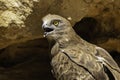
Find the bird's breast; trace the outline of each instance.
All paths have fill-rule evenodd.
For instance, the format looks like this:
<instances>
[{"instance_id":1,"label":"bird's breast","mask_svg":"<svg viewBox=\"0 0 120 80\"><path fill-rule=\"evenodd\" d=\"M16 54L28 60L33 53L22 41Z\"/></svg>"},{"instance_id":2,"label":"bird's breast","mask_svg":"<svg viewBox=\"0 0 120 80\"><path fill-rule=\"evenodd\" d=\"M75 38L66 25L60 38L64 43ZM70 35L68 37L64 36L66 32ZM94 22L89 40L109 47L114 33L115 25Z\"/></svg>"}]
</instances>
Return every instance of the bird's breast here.
<instances>
[{"instance_id":1,"label":"bird's breast","mask_svg":"<svg viewBox=\"0 0 120 80\"><path fill-rule=\"evenodd\" d=\"M52 59L51 64L53 68L54 74L57 79L58 80L85 80L89 78L90 80L94 80L94 78L88 73L90 72L88 72L81 67L72 62L71 61L67 56L61 53L58 54Z\"/></svg>"}]
</instances>

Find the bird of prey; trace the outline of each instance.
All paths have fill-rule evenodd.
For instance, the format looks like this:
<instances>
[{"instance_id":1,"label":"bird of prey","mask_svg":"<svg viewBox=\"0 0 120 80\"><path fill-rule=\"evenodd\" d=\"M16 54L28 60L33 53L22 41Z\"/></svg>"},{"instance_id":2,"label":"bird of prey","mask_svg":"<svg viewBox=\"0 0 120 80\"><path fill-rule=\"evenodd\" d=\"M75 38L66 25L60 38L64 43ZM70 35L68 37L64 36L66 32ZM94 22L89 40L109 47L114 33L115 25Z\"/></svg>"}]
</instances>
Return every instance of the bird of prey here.
<instances>
[{"instance_id":1,"label":"bird of prey","mask_svg":"<svg viewBox=\"0 0 120 80\"><path fill-rule=\"evenodd\" d=\"M70 22L68 20L61 16L53 14L49 14L42 18L43 22L42 29L43 27L45 37L51 42L54 42L53 46L51 48L51 65L53 69L53 73L56 79L59 80L120 80L120 70L117 64L107 51L102 48L88 42L84 40L76 34L72 27Z\"/></svg>"}]
</instances>

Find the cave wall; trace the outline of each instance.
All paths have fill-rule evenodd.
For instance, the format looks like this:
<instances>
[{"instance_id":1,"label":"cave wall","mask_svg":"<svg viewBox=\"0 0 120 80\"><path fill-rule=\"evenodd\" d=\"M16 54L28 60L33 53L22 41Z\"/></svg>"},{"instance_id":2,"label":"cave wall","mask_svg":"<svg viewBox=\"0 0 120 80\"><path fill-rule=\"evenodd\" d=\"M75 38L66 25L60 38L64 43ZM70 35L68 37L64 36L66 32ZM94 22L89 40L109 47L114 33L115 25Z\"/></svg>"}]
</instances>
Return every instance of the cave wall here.
<instances>
[{"instance_id":1,"label":"cave wall","mask_svg":"<svg viewBox=\"0 0 120 80\"><path fill-rule=\"evenodd\" d=\"M43 32L41 28L42 23L41 18L47 14L51 13L52 14L57 14L62 16L66 18L71 18L70 22L75 30L78 34L79 35L89 42L93 43L104 48L109 52L120 65L120 59L119 55L120 51L120 20L120 1L118 0L46 0L0 0L0 52L0 75L1 75L0 79L5 80L36 80L53 80L53 78L51 74L51 68L49 62L50 62L49 57L48 44L47 40L43 38ZM45 76L47 73L47 77Z\"/></svg>"},{"instance_id":2,"label":"cave wall","mask_svg":"<svg viewBox=\"0 0 120 80\"><path fill-rule=\"evenodd\" d=\"M46 0L48 1L42 0L0 0L0 38L1 36L0 43L0 48L3 48L15 43L23 42L27 40L31 40L44 37L43 36L43 33L41 29L41 25L42 23L41 18L47 14L51 13L52 14L58 14L66 18L71 17L72 20L69 22L71 22L73 26L82 19L86 17L90 17L95 19L97 22L96 27L93 28L93 33L92 31L93 36L90 36L94 38L91 41L96 44L108 50L118 50L116 51L120 52L120 46L116 44L119 44L120 33L120 29L119 24L120 26L120 7L119 5L120 1L118 0L74 0L76 1L70 0ZM80 28L83 27L85 26L80 26ZM89 24L88 27L90 27ZM114 47L114 48L112 47L113 45Z\"/></svg>"},{"instance_id":3,"label":"cave wall","mask_svg":"<svg viewBox=\"0 0 120 80\"><path fill-rule=\"evenodd\" d=\"M21 43L12 45L0 50L0 80L54 80L54 78L51 73L50 58L49 59L48 48L48 43L46 39L44 38L40 39L31 40L23 43Z\"/></svg>"}]
</instances>

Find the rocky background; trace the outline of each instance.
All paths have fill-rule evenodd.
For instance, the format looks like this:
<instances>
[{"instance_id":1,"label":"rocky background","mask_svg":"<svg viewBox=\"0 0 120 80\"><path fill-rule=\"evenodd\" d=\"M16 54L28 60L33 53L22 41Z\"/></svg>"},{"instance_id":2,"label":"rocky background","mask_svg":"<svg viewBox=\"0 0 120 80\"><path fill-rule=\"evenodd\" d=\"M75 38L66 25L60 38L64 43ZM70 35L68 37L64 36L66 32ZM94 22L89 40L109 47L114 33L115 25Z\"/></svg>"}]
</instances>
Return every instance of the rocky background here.
<instances>
[{"instance_id":1,"label":"rocky background","mask_svg":"<svg viewBox=\"0 0 120 80\"><path fill-rule=\"evenodd\" d=\"M49 57L48 44L47 40L43 37L43 33L41 28L41 24L42 24L41 18L47 14L51 13L52 14L58 14L66 18L71 18L71 22L76 32L76 33L89 42L90 42L102 47L108 51L113 57L117 62L120 66L120 12L120 1L118 0L46 0L0 0L0 80L54 80L53 76L51 74L50 60Z\"/></svg>"}]
</instances>

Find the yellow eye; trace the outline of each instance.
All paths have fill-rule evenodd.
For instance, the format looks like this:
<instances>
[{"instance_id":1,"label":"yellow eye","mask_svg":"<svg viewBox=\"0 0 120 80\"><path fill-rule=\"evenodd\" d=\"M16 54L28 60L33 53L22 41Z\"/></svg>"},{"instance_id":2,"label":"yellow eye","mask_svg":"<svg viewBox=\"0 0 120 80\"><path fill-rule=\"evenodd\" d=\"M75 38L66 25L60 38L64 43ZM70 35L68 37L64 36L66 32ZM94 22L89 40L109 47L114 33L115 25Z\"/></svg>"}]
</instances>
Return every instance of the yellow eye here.
<instances>
[{"instance_id":1,"label":"yellow eye","mask_svg":"<svg viewBox=\"0 0 120 80\"><path fill-rule=\"evenodd\" d=\"M58 26L59 25L59 21L55 20L54 22L53 20L53 25Z\"/></svg>"}]
</instances>

